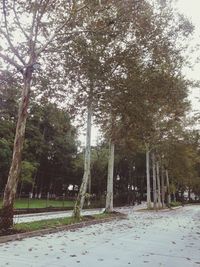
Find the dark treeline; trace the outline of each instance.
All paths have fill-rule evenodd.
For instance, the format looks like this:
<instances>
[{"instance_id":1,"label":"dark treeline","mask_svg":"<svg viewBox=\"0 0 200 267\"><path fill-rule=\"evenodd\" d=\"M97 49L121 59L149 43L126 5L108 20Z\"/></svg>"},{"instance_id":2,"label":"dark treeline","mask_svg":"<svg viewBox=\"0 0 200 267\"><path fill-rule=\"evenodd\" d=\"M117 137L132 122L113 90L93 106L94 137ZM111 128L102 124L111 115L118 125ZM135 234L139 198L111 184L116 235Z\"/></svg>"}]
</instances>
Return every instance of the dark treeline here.
<instances>
[{"instance_id":1,"label":"dark treeline","mask_svg":"<svg viewBox=\"0 0 200 267\"><path fill-rule=\"evenodd\" d=\"M34 197L46 197L48 192L53 197L58 197L64 194L67 197L75 197L78 192L84 170L84 150L81 151L79 142L77 138L77 130L72 124L69 114L65 109L59 108L57 104L44 101L30 104L29 117L27 124L20 179L16 196L27 197L31 191ZM127 143L119 142L119 145L115 152L114 185L114 202L117 204L132 204L136 201L146 200L146 180L145 151L136 144L131 146ZM196 131L185 134L185 140L169 140L165 145L169 156L169 173L172 178L170 187L171 193L174 199L181 199L181 194L189 189L188 195L193 192L198 196L200 195L200 189L198 176L200 170L198 160L199 156L198 143L199 137ZM16 112L18 104L18 98L15 90L12 86L4 89L1 95L0 118L0 191L3 193L6 183L11 160L16 122ZM108 148L105 140L100 144L91 147L91 194L95 194L96 199L105 199L106 186L107 180L108 156ZM71 184L72 191L67 190Z\"/></svg>"}]
</instances>

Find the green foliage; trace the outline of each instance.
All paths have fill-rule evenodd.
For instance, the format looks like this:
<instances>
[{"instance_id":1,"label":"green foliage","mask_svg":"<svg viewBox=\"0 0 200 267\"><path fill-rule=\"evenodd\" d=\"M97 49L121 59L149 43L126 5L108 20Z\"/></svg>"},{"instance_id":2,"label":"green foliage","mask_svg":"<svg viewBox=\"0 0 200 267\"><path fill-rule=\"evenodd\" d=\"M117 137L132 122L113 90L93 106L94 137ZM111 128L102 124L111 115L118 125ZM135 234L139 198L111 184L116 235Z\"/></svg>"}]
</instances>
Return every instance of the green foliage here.
<instances>
[{"instance_id":1,"label":"green foliage","mask_svg":"<svg viewBox=\"0 0 200 267\"><path fill-rule=\"evenodd\" d=\"M72 169L74 155L76 155L76 133L75 128L71 125L69 117L66 111L58 108L56 104L49 104L43 105L34 104L30 112L30 119L27 124L27 129L26 133L24 157L32 161L37 162L37 182L36 186L40 187L41 185L45 186L45 190L50 191L52 190L52 184L56 184L55 189L61 192L63 184L67 186L71 183L73 184Z\"/></svg>"},{"instance_id":2,"label":"green foliage","mask_svg":"<svg viewBox=\"0 0 200 267\"><path fill-rule=\"evenodd\" d=\"M8 173L8 169L10 164L12 153L12 152L11 148L7 140L3 138L0 138L0 190L2 190L2 186L3 187L7 177Z\"/></svg>"},{"instance_id":3,"label":"green foliage","mask_svg":"<svg viewBox=\"0 0 200 267\"><path fill-rule=\"evenodd\" d=\"M67 225L70 225L78 222L80 221L72 217L68 217L70 218L53 219L49 220L45 220L28 223L24 223L16 224L14 227L14 229L21 232L21 231L26 232L34 231L39 230L51 228Z\"/></svg>"},{"instance_id":4,"label":"green foliage","mask_svg":"<svg viewBox=\"0 0 200 267\"><path fill-rule=\"evenodd\" d=\"M37 170L38 164L36 163L34 163L26 161L22 161L21 171L20 180L24 183L33 184L33 177L35 174Z\"/></svg>"},{"instance_id":5,"label":"green foliage","mask_svg":"<svg viewBox=\"0 0 200 267\"><path fill-rule=\"evenodd\" d=\"M170 203L170 207L175 207L182 206L182 203L177 201L175 201L177 202L173 201Z\"/></svg>"},{"instance_id":6,"label":"green foliage","mask_svg":"<svg viewBox=\"0 0 200 267\"><path fill-rule=\"evenodd\" d=\"M71 183L73 184L78 182L80 177L74 179L73 172L74 157L76 154L77 147L76 136L76 130L72 125L68 114L65 110L58 108L56 104L45 103L43 105L39 103L37 104L32 103L30 111L30 116L28 120L27 125L24 148L20 179L23 184L22 190L29 191L33 185L38 191L42 183L45 191L49 190L53 183L57 182L57 190L62 193L62 185L66 183L66 187ZM0 127L0 186L2 191L5 184L12 155L12 149L14 137L14 128L15 124L12 117L8 115L10 111L10 106L3 107L4 117L0 118L1 122Z\"/></svg>"},{"instance_id":7,"label":"green foliage","mask_svg":"<svg viewBox=\"0 0 200 267\"><path fill-rule=\"evenodd\" d=\"M92 148L91 153L91 167L92 187L92 192L93 192L97 194L97 196L99 196L103 195L106 190L107 171L108 161L108 148L103 145L97 145L97 146Z\"/></svg>"}]
</instances>

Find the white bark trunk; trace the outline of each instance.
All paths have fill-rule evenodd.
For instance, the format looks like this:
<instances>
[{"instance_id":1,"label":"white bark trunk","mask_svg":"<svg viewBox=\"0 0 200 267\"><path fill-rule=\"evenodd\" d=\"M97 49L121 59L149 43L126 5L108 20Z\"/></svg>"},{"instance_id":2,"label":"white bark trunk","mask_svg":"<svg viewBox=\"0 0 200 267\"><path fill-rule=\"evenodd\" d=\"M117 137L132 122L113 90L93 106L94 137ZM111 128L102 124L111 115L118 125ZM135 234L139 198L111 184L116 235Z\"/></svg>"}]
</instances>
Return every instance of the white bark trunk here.
<instances>
[{"instance_id":1,"label":"white bark trunk","mask_svg":"<svg viewBox=\"0 0 200 267\"><path fill-rule=\"evenodd\" d=\"M108 167L107 185L106 206L105 212L112 212L113 210L113 182L114 164L114 144L110 139L109 146L109 150Z\"/></svg>"},{"instance_id":2,"label":"white bark trunk","mask_svg":"<svg viewBox=\"0 0 200 267\"><path fill-rule=\"evenodd\" d=\"M171 197L170 190L169 177L168 170L166 170L166 176L167 190L167 204L170 205L171 203Z\"/></svg>"},{"instance_id":3,"label":"white bark trunk","mask_svg":"<svg viewBox=\"0 0 200 267\"><path fill-rule=\"evenodd\" d=\"M153 201L154 209L158 208L157 207L157 193L156 188L157 190L156 179L156 170L155 159L155 155L153 151L152 156L152 161L153 177Z\"/></svg>"},{"instance_id":4,"label":"white bark trunk","mask_svg":"<svg viewBox=\"0 0 200 267\"><path fill-rule=\"evenodd\" d=\"M91 194L91 170L89 170L89 174L88 183L88 193ZM91 156L90 157L91 159Z\"/></svg>"},{"instance_id":5,"label":"white bark trunk","mask_svg":"<svg viewBox=\"0 0 200 267\"><path fill-rule=\"evenodd\" d=\"M161 168L161 186L162 200L162 206L164 209L165 205L165 190L164 175L164 171L162 166Z\"/></svg>"},{"instance_id":6,"label":"white bark trunk","mask_svg":"<svg viewBox=\"0 0 200 267\"><path fill-rule=\"evenodd\" d=\"M147 208L150 209L151 207L151 193L150 178L150 153L149 148L150 147L146 146L146 171L147 187Z\"/></svg>"},{"instance_id":7,"label":"white bark trunk","mask_svg":"<svg viewBox=\"0 0 200 267\"><path fill-rule=\"evenodd\" d=\"M161 208L162 207L161 200L161 194L160 179L160 168L158 160L156 163L157 180L158 194L158 208Z\"/></svg>"},{"instance_id":8,"label":"white bark trunk","mask_svg":"<svg viewBox=\"0 0 200 267\"><path fill-rule=\"evenodd\" d=\"M90 167L91 149L91 129L92 111L91 102L88 106L87 125L86 143L85 154L84 169L84 173L81 186L77 198L74 208L73 214L75 218L80 218L81 212L82 211L85 200L85 196L87 189L90 173Z\"/></svg>"}]
</instances>

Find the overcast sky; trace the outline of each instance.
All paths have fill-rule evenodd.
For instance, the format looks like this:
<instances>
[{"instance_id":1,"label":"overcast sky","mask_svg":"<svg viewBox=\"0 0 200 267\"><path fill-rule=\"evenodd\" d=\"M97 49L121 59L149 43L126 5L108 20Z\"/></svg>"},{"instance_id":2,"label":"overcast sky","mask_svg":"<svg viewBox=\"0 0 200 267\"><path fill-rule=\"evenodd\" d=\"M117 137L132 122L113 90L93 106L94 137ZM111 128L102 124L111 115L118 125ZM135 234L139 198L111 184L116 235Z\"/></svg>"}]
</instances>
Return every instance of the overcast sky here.
<instances>
[{"instance_id":1,"label":"overcast sky","mask_svg":"<svg viewBox=\"0 0 200 267\"><path fill-rule=\"evenodd\" d=\"M191 20L195 27L194 39L194 43L199 44L200 46L200 0L177 0L177 5L176 3L177 8ZM198 80L200 79L200 63L196 63L193 68L194 69L185 68L185 73L188 78L192 78ZM199 110L200 112L200 103L197 98L200 97L200 89L198 88L194 88L191 93L190 98L192 102L192 106L194 110ZM200 57L200 51L196 51L192 56L194 60Z\"/></svg>"}]
</instances>

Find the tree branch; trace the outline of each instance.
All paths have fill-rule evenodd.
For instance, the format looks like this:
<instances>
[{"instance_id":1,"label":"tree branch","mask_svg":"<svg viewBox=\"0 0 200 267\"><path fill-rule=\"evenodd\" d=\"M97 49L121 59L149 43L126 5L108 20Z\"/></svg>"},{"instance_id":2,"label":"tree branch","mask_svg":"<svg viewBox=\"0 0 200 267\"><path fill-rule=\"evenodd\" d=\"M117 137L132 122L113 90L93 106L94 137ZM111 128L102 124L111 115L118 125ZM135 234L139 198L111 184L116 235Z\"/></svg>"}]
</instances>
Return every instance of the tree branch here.
<instances>
[{"instance_id":1,"label":"tree branch","mask_svg":"<svg viewBox=\"0 0 200 267\"><path fill-rule=\"evenodd\" d=\"M0 52L0 56L3 60L7 62L16 68L17 70L22 71L23 70L23 66L22 66L18 64L12 59L6 55L5 55Z\"/></svg>"},{"instance_id":2,"label":"tree branch","mask_svg":"<svg viewBox=\"0 0 200 267\"><path fill-rule=\"evenodd\" d=\"M34 13L38 15L36 17L35 15L35 20L36 24L35 29L35 34L33 31L32 37L35 36L34 38L33 45L34 43L33 48L34 50L37 40L37 38L40 24L43 16L48 5L50 0L46 0L46 2L44 3L42 8L40 12L40 16L39 13L39 9L35 11L38 11L38 12ZM41 6L43 1L44 0L40 0L39 6ZM34 31L34 26L33 29ZM31 39L30 40L31 42Z\"/></svg>"},{"instance_id":3,"label":"tree branch","mask_svg":"<svg viewBox=\"0 0 200 267\"><path fill-rule=\"evenodd\" d=\"M5 26L6 32L6 34L2 29L0 30L6 39L12 51L18 58L22 63L24 65L26 64L22 57L21 57L16 49L12 43L9 35L8 27L7 16L6 11L6 7L5 0L3 0L3 13Z\"/></svg>"},{"instance_id":4,"label":"tree branch","mask_svg":"<svg viewBox=\"0 0 200 267\"><path fill-rule=\"evenodd\" d=\"M33 14L31 26L30 30L29 41L31 42L32 41L34 29L36 20L37 13L36 4L35 7Z\"/></svg>"},{"instance_id":5,"label":"tree branch","mask_svg":"<svg viewBox=\"0 0 200 267\"><path fill-rule=\"evenodd\" d=\"M39 51L36 51L37 56L44 51L49 44L54 40L56 36L67 24L70 20L72 15L70 15L70 18L64 22L61 26L56 29L53 34L49 39L42 47L37 50ZM75 11L78 12L85 8L88 5L85 5L83 6L77 10Z\"/></svg>"},{"instance_id":6,"label":"tree branch","mask_svg":"<svg viewBox=\"0 0 200 267\"><path fill-rule=\"evenodd\" d=\"M15 16L16 22L22 33L23 33L27 40L29 39L28 35L27 34L24 30L21 24L18 16L16 11L15 4L16 1L14 0L13 3L13 11Z\"/></svg>"}]
</instances>

